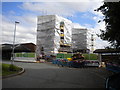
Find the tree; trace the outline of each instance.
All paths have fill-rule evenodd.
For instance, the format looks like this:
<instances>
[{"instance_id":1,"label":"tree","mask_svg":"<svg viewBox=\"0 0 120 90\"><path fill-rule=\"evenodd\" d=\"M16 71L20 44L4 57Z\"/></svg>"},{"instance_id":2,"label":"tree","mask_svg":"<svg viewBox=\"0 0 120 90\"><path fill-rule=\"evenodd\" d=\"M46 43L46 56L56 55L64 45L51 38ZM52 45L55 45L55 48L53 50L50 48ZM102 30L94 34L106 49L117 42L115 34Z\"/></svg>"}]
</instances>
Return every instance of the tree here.
<instances>
[{"instance_id":1,"label":"tree","mask_svg":"<svg viewBox=\"0 0 120 90\"><path fill-rule=\"evenodd\" d=\"M107 30L103 31L105 30L101 30L101 34L99 36L101 39L106 40L109 42L110 42L111 46L115 48L120 48L120 2L104 2L104 4L97 9L97 11L101 11L104 16L103 19L104 22L105 20L105 29Z\"/></svg>"}]
</instances>

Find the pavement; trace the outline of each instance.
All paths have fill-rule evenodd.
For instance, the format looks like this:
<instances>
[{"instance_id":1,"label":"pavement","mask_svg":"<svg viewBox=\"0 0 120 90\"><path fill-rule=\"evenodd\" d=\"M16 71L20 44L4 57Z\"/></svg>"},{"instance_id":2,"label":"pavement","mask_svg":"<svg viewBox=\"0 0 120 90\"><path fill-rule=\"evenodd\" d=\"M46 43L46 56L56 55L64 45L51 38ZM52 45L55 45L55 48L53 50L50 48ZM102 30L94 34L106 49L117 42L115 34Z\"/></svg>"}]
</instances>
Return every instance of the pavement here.
<instances>
[{"instance_id":1,"label":"pavement","mask_svg":"<svg viewBox=\"0 0 120 90\"><path fill-rule=\"evenodd\" d=\"M20 75L13 77L7 78L2 80L2 88L105 88L105 84L106 78L112 74L112 73L108 71L104 68L73 68L63 67L59 67L50 63L32 63L18 62L14 62L15 65L19 66L24 68L26 72ZM11 63L6 61L5 61L4 63Z\"/></svg>"}]
</instances>

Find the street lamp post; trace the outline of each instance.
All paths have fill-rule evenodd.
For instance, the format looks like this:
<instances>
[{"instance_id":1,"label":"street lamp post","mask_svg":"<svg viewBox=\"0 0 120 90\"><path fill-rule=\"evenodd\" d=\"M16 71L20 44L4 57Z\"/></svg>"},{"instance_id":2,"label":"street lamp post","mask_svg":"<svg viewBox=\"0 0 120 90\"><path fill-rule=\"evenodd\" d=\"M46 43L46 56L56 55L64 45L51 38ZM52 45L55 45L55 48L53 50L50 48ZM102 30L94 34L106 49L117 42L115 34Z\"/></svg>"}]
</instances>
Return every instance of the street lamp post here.
<instances>
[{"instance_id":1,"label":"street lamp post","mask_svg":"<svg viewBox=\"0 0 120 90\"><path fill-rule=\"evenodd\" d=\"M15 45L15 41L16 29L16 24L20 24L19 23L18 21L15 21L15 25L14 34L13 42L12 53L12 63L10 64L13 64L15 55L14 54Z\"/></svg>"}]
</instances>

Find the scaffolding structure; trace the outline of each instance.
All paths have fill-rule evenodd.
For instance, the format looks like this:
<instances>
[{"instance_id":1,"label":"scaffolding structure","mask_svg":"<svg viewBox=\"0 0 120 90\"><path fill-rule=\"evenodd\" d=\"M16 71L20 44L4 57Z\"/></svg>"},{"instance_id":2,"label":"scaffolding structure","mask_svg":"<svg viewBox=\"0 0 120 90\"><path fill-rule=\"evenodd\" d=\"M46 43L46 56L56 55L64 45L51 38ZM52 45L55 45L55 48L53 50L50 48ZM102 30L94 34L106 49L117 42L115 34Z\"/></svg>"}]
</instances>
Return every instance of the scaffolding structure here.
<instances>
[{"instance_id":1,"label":"scaffolding structure","mask_svg":"<svg viewBox=\"0 0 120 90\"><path fill-rule=\"evenodd\" d=\"M40 54L51 55L59 53L64 53L73 52L73 49L82 49L86 50L89 49L93 51L94 49L94 39L93 34L88 32L88 29L84 28L73 28L73 26L72 21L69 20L60 16L56 15L44 15L42 16L38 16L37 27L37 38L36 51L36 55L39 56Z\"/></svg>"},{"instance_id":2,"label":"scaffolding structure","mask_svg":"<svg viewBox=\"0 0 120 90\"><path fill-rule=\"evenodd\" d=\"M73 28L72 30L72 34L73 48L76 49L87 49L87 29L83 28Z\"/></svg>"},{"instance_id":3,"label":"scaffolding structure","mask_svg":"<svg viewBox=\"0 0 120 90\"><path fill-rule=\"evenodd\" d=\"M38 16L37 31L37 43L36 52L38 57L40 53L41 54L43 53L48 55L55 54L63 50L63 48L61 49L62 44L64 46L70 45L68 46L70 46L72 39L71 41L72 34L72 30L71 26L72 22L69 20L64 18L57 15L46 15L42 16ZM63 26L62 24L63 22Z\"/></svg>"}]
</instances>

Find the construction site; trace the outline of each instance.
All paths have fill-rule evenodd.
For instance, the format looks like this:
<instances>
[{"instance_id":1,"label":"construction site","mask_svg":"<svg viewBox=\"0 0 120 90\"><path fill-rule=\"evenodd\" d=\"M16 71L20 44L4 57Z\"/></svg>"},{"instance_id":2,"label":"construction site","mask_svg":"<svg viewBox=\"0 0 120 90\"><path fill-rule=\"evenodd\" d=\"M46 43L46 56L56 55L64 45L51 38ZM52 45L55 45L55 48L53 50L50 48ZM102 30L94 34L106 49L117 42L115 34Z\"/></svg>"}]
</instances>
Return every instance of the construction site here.
<instances>
[{"instance_id":1,"label":"construction site","mask_svg":"<svg viewBox=\"0 0 120 90\"><path fill-rule=\"evenodd\" d=\"M90 45L90 43L93 44L93 38L91 42L91 37L88 37L88 29L86 28L74 28L73 26L73 22L67 19L57 15L44 15L42 16L38 16L37 27L37 37L36 54L37 56L45 54L43 55L55 55L59 53L72 53L76 52L87 53L91 51L91 46L93 49L94 45Z\"/></svg>"}]
</instances>

